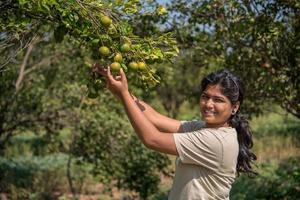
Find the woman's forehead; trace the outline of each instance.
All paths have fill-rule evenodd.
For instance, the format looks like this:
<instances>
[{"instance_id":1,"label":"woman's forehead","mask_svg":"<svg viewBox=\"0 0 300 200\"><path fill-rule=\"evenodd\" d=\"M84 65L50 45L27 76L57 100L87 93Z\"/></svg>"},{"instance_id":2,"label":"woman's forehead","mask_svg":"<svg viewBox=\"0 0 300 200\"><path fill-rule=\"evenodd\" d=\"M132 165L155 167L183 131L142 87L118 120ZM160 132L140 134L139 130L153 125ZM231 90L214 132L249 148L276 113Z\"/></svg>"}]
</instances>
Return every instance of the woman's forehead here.
<instances>
[{"instance_id":1,"label":"woman's forehead","mask_svg":"<svg viewBox=\"0 0 300 200\"><path fill-rule=\"evenodd\" d=\"M221 88L218 84L216 85L207 85L207 86L203 92L204 93L210 95L216 96L225 97L222 92Z\"/></svg>"}]
</instances>

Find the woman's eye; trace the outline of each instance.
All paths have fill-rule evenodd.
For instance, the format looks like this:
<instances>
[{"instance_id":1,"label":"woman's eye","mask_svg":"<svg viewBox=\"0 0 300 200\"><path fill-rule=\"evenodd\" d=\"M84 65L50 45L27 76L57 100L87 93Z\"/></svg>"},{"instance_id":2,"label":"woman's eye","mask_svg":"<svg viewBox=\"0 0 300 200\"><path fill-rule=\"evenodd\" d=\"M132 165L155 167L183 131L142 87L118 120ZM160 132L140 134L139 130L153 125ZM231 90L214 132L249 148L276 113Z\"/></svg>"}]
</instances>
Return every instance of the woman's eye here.
<instances>
[{"instance_id":1,"label":"woman's eye","mask_svg":"<svg viewBox=\"0 0 300 200\"><path fill-rule=\"evenodd\" d=\"M215 99L216 102L223 102L223 100L221 99Z\"/></svg>"},{"instance_id":2,"label":"woman's eye","mask_svg":"<svg viewBox=\"0 0 300 200\"><path fill-rule=\"evenodd\" d=\"M202 94L201 99L205 100L209 98L205 95L203 95Z\"/></svg>"}]
</instances>

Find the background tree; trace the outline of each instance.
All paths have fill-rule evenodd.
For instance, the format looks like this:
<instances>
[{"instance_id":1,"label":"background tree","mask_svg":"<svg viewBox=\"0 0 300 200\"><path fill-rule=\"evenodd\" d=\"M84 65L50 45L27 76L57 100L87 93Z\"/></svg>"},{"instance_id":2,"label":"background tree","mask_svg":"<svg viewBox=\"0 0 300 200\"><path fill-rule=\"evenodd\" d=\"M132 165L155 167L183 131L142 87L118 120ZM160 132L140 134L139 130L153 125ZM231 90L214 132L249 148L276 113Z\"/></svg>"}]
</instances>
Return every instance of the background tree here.
<instances>
[{"instance_id":1,"label":"background tree","mask_svg":"<svg viewBox=\"0 0 300 200\"><path fill-rule=\"evenodd\" d=\"M202 77L201 72L205 75L205 69L212 67L207 72L221 68L228 68L241 77L245 84L247 95L244 110L249 116L258 114L267 109L266 102L279 104L288 112L299 118L299 75L300 71L299 60L299 12L300 3L296 0L290 1L241 1L231 0L227 1L217 0L189 1L179 0L172 0L166 3L167 14L160 18L151 17L146 15L139 16L134 20L136 33L141 34L157 31L174 32L183 58L177 63L184 63L193 73L195 81L190 87L185 81L194 78L181 78L175 73L172 79L177 82L172 88L177 91L172 95L170 90L166 89L166 96L173 96L165 101L164 92L160 89L163 102L169 102L176 99L176 95L182 93L182 85L186 86L186 90L191 91L200 87L196 77ZM150 3L154 10L159 8L158 4ZM195 71L200 70L200 75ZM169 80L165 84L169 84Z\"/></svg>"},{"instance_id":2,"label":"background tree","mask_svg":"<svg viewBox=\"0 0 300 200\"><path fill-rule=\"evenodd\" d=\"M181 28L190 30L191 36L185 37L186 34L178 34L183 38L187 38L191 37L201 41L197 46L199 58L204 54L206 58L212 58L221 60L224 67L231 69L241 77L245 83L247 94L247 98L246 107L247 113L260 113L264 108L265 101L274 102L279 104L290 113L299 118L299 76L295 75L300 73L299 56L299 25L300 23L299 12L300 5L298 1L223 1L216 0L208 1L192 1L188 3L180 0L175 0L168 4L167 9L173 11L174 15L172 29L180 33ZM204 37L199 33L208 33L208 37ZM207 46L201 43L206 41L210 41Z\"/></svg>"}]
</instances>

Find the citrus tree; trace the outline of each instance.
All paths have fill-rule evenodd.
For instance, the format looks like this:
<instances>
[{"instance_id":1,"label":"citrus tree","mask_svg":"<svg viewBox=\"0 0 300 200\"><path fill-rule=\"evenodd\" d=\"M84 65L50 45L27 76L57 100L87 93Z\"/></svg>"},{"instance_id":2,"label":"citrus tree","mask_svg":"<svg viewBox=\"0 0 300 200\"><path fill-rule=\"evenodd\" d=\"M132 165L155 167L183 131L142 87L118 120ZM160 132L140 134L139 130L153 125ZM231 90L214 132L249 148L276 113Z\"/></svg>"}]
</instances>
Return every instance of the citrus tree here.
<instances>
[{"instance_id":1,"label":"citrus tree","mask_svg":"<svg viewBox=\"0 0 300 200\"><path fill-rule=\"evenodd\" d=\"M167 167L170 161L166 156L148 150L139 142L132 129L120 104L106 90L102 90L97 98L89 98L86 94L86 84L89 80L90 68L84 67L85 61L81 51L65 40L60 43L46 42L35 44L26 65L29 67L25 71L17 93L15 85L20 76L19 71L19 61L22 63L25 52L20 54L15 60L17 64L11 63L6 66L9 70L2 71L0 80L1 90L0 98L1 102L1 156L7 157L6 149L13 144L11 138L28 132L32 132L43 140L45 150L33 154L36 156L43 156L59 152L67 154L70 166L85 166L88 162L92 168L90 172L96 180L102 183L109 189L116 187L137 192L144 198L158 190L159 174L167 172ZM70 181L71 190L75 196L81 191L76 185L75 175L70 170L68 174ZM136 92L143 92L133 85L131 89ZM9 188L3 187L2 190L10 194ZM1 186L8 184L2 181Z\"/></svg>"},{"instance_id":2,"label":"citrus tree","mask_svg":"<svg viewBox=\"0 0 300 200\"><path fill-rule=\"evenodd\" d=\"M7 144L13 136L29 131L44 137L47 144L48 152L52 153L57 151L67 153L74 164L92 163L93 169L92 173L103 183L117 182L116 187L138 191L143 199L158 189L159 172L164 172L169 162L167 157L147 150L138 143L120 106L104 89L101 77L92 71L92 65L97 62L105 67L109 65L115 71L122 67L126 71L131 89L135 91L141 91L140 86L148 86L159 83L159 78L152 64L170 59L177 54L176 42L170 33L164 34L160 33L147 37L142 37L135 35L129 22L130 18L145 11L139 1L80 1L40 0L35 1L14 0L1 2L0 25L1 54L0 83L1 91L0 98L0 141L1 155L5 156L5 149ZM61 138L61 132L68 132L68 138ZM155 9L150 15L161 15ZM122 158L129 156L125 163ZM77 191L71 188L73 194ZM72 183L72 173L70 179Z\"/></svg>"},{"instance_id":3,"label":"citrus tree","mask_svg":"<svg viewBox=\"0 0 300 200\"><path fill-rule=\"evenodd\" d=\"M1 51L2 57L1 69L3 70L5 65L21 50L27 47L36 38L41 37L41 34L48 34L50 40L52 33L56 42L61 42L66 35L71 42L80 46L81 50L89 53L87 61L88 65L98 62L103 66L111 66L112 70L117 71L122 67L125 71L133 72L137 80L143 83L157 84L159 80L150 64L160 61L167 60L175 56L178 52L175 41L170 34L153 35L149 37L140 38L133 33L131 25L127 21L133 16L146 11L141 11L142 6L140 2L136 0L120 1L82 1L42 0L38 1L16 0L14 1L8 1L1 4L1 38L2 46ZM94 86L96 79L89 86L92 96L95 96ZM46 33L42 31L46 26L49 31ZM151 15L160 15L155 10Z\"/></svg>"}]
</instances>

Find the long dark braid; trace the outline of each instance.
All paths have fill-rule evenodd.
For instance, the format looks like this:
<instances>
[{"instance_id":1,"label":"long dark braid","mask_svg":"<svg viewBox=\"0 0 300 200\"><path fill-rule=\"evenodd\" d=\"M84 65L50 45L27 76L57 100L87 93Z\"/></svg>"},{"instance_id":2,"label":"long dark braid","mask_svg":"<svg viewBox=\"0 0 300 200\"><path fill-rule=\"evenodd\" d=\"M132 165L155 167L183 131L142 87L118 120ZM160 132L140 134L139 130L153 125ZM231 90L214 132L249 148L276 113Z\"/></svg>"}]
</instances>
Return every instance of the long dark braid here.
<instances>
[{"instance_id":1,"label":"long dark braid","mask_svg":"<svg viewBox=\"0 0 300 200\"><path fill-rule=\"evenodd\" d=\"M229 124L236 129L237 133L238 140L239 146L239 151L236 169L237 169L237 173L243 172L250 176L258 175L252 168L251 164L257 159L256 155L249 150L253 147L252 132L247 119L238 111L236 113L232 114L229 120ZM244 88L242 83L240 79L232 74L227 70L221 70L210 74L203 79L201 83L202 91L204 91L208 85L219 85L221 89L223 95L227 97L233 105L239 102L241 107L243 102L244 94Z\"/></svg>"}]
</instances>

